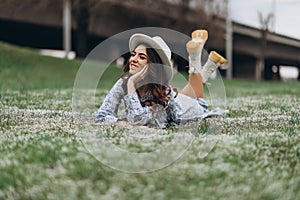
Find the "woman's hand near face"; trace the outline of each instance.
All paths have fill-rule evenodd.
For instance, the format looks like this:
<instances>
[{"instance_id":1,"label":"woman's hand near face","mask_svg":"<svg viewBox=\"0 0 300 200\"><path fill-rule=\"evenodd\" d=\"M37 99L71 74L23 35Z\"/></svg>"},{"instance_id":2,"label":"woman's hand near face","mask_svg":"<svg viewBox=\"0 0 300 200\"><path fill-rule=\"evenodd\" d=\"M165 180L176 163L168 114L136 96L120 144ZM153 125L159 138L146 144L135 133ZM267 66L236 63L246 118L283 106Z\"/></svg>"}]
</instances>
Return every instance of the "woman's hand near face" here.
<instances>
[{"instance_id":1,"label":"woman's hand near face","mask_svg":"<svg viewBox=\"0 0 300 200\"><path fill-rule=\"evenodd\" d=\"M135 74L131 76L128 80L127 84L128 94L134 93L136 91L135 84L144 79L147 75L148 65L146 65L142 70Z\"/></svg>"}]
</instances>

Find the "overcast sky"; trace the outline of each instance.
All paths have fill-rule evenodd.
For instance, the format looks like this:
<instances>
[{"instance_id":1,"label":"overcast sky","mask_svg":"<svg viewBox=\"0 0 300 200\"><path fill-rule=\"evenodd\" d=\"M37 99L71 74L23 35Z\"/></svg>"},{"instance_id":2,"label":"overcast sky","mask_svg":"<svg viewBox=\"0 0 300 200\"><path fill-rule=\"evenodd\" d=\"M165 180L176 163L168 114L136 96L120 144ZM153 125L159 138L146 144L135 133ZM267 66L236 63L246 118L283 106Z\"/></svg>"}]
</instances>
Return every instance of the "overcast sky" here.
<instances>
[{"instance_id":1,"label":"overcast sky","mask_svg":"<svg viewBox=\"0 0 300 200\"><path fill-rule=\"evenodd\" d=\"M267 16L269 12L274 12L275 18L274 24L272 30L277 33L300 39L300 0L230 0L229 7L230 5L231 16L233 20L239 22L252 26L256 27L260 27L259 19L258 16L258 12L262 12L264 16Z\"/></svg>"}]
</instances>

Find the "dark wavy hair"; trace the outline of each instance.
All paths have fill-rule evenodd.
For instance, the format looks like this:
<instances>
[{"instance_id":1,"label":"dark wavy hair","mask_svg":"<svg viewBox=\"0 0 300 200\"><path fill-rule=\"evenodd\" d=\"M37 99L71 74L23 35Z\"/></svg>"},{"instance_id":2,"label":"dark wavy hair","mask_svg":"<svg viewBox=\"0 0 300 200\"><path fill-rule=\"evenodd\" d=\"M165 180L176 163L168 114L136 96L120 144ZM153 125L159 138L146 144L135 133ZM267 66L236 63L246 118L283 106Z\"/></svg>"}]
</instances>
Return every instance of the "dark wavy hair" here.
<instances>
[{"instance_id":1,"label":"dark wavy hair","mask_svg":"<svg viewBox=\"0 0 300 200\"><path fill-rule=\"evenodd\" d=\"M169 84L166 79L166 73L164 69L163 71L164 66L160 57L157 53L155 49L151 48L149 45L145 44L140 44L138 45L142 45L146 46L146 51L148 58L148 73L146 78L139 83L136 84L137 90L140 99L140 101L142 97L140 92L140 88L142 87L146 87L146 90L151 92L152 96L153 94L153 99L149 99L145 101L146 102L141 101L142 106L151 106L156 104L160 104L161 105L166 106L168 102L168 96L171 90ZM121 77L123 80L123 85L122 85L125 92L126 94L127 92L127 86L128 78L132 75L130 74L129 73L129 58L123 70L123 72L124 72Z\"/></svg>"}]
</instances>

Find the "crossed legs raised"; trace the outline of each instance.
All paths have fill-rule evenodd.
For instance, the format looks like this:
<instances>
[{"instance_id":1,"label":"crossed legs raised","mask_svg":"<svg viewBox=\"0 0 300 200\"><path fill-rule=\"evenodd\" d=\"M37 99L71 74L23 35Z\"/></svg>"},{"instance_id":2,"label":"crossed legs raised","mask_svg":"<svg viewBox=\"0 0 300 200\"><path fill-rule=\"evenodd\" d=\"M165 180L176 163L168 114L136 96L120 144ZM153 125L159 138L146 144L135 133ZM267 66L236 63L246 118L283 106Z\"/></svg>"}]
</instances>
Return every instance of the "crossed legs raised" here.
<instances>
[{"instance_id":1,"label":"crossed legs raised","mask_svg":"<svg viewBox=\"0 0 300 200\"><path fill-rule=\"evenodd\" d=\"M228 61L216 52L211 50L207 61L202 67L201 62L201 57L202 51L206 41L208 38L208 34L206 30L194 30L191 35L193 40L188 41L186 45L187 51L189 54L189 77L188 84L182 89L181 93L194 98L204 98L204 88L203 83L206 83L211 74L222 64L226 63Z\"/></svg>"}]
</instances>

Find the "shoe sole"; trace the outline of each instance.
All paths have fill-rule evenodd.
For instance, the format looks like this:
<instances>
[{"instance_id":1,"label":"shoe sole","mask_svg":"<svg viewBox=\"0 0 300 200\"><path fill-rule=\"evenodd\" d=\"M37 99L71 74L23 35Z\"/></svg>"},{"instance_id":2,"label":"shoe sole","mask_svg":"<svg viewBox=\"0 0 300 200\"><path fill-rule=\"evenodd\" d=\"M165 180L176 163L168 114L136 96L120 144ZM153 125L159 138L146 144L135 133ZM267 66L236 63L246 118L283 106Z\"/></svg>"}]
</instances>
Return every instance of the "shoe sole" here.
<instances>
[{"instance_id":1,"label":"shoe sole","mask_svg":"<svg viewBox=\"0 0 300 200\"><path fill-rule=\"evenodd\" d=\"M209 58L212 62L217 63L223 64L227 62L227 60L215 51L211 51L209 55Z\"/></svg>"},{"instance_id":2,"label":"shoe sole","mask_svg":"<svg viewBox=\"0 0 300 200\"><path fill-rule=\"evenodd\" d=\"M194 53L198 50L201 45L201 42L196 42L191 40L187 42L186 45L186 46L188 53Z\"/></svg>"},{"instance_id":3,"label":"shoe sole","mask_svg":"<svg viewBox=\"0 0 300 200\"><path fill-rule=\"evenodd\" d=\"M192 35L192 40L197 41L195 42L200 41L206 41L208 38L208 31L203 29L199 29L201 30L196 30L192 32L191 37Z\"/></svg>"}]
</instances>

